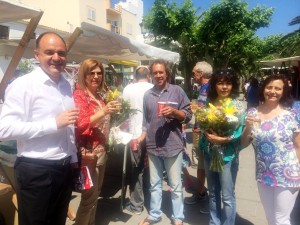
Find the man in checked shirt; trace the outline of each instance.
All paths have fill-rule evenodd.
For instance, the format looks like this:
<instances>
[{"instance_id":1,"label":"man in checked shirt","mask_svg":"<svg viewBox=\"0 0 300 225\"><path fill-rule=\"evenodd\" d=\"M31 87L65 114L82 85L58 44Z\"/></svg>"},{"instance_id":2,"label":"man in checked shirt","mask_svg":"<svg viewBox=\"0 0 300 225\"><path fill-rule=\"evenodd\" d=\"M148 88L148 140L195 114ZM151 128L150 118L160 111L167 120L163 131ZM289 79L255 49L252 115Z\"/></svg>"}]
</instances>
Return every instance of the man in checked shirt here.
<instances>
[{"instance_id":1,"label":"man in checked shirt","mask_svg":"<svg viewBox=\"0 0 300 225\"><path fill-rule=\"evenodd\" d=\"M144 104L143 133L138 139L139 142L146 138L146 147L149 159L150 178L151 188L151 198L149 216L138 224L143 225L155 224L161 220L162 213L161 209L163 170L166 170L170 187L172 192L171 196L172 202L172 224L177 225L182 225L184 217L183 212L183 194L181 178L182 164L182 152L184 148L182 136L181 132L182 128L182 123L187 123L191 120L192 114L190 107L190 102L184 91L178 86L168 83L171 74L166 62L162 60L155 60L150 67L150 73L154 83L154 87L147 91L144 96ZM158 114L158 102L166 103Z\"/></svg>"}]
</instances>

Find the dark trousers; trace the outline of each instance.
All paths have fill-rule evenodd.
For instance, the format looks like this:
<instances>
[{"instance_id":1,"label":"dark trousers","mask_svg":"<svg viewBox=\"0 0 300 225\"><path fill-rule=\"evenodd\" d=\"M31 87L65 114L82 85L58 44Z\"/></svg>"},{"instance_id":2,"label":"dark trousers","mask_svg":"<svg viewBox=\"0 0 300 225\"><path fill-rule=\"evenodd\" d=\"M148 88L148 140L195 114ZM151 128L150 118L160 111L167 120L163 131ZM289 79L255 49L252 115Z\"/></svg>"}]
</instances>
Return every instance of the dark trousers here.
<instances>
[{"instance_id":1,"label":"dark trousers","mask_svg":"<svg viewBox=\"0 0 300 225\"><path fill-rule=\"evenodd\" d=\"M144 206L144 200L143 185L143 181L144 163L146 151L145 142L142 142L136 151L133 151L130 149L132 171L131 175L130 190L131 194L130 199L130 203L132 208L138 211L142 211Z\"/></svg>"},{"instance_id":2,"label":"dark trousers","mask_svg":"<svg viewBox=\"0 0 300 225\"><path fill-rule=\"evenodd\" d=\"M23 162L22 157L17 159L15 165L15 170L16 188L18 203L18 209L19 225L65 225L68 207L72 191L71 181L72 183L72 172L70 164L62 165L51 165L39 164L39 160L35 161L28 158Z\"/></svg>"}]
</instances>

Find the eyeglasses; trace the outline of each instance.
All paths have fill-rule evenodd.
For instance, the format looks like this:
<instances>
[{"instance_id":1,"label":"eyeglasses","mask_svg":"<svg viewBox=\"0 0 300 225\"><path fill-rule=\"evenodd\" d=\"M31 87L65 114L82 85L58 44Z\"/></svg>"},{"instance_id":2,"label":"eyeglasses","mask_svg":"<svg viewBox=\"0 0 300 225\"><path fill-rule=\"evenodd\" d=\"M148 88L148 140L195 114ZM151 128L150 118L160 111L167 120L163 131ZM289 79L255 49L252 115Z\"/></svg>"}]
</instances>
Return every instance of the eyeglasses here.
<instances>
[{"instance_id":1,"label":"eyeglasses","mask_svg":"<svg viewBox=\"0 0 300 225\"><path fill-rule=\"evenodd\" d=\"M202 71L198 71L194 72L193 70L192 75L196 75L194 74L199 73Z\"/></svg>"},{"instance_id":2,"label":"eyeglasses","mask_svg":"<svg viewBox=\"0 0 300 225\"><path fill-rule=\"evenodd\" d=\"M102 76L102 72L90 72L89 76L90 75L94 77L97 75L98 76Z\"/></svg>"}]
</instances>

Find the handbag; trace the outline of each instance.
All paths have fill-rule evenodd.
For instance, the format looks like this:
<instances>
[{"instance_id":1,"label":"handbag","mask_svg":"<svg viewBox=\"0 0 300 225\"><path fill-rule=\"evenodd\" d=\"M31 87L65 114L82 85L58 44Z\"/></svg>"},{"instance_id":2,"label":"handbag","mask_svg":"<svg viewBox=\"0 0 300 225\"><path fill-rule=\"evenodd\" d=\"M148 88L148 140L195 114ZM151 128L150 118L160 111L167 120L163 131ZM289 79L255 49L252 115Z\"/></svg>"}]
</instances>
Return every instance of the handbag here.
<instances>
[{"instance_id":1,"label":"handbag","mask_svg":"<svg viewBox=\"0 0 300 225\"><path fill-rule=\"evenodd\" d=\"M95 171L97 163L97 156L91 153L90 154L86 154L86 151L84 155L83 153L81 156L81 167L85 166L89 168L90 173L93 173ZM84 149L83 151L85 151Z\"/></svg>"},{"instance_id":2,"label":"handbag","mask_svg":"<svg viewBox=\"0 0 300 225\"><path fill-rule=\"evenodd\" d=\"M93 183L89 170L87 166L82 166L82 167L74 169L73 170L72 186L72 190L76 192L82 192L80 191L91 189L89 188L93 187Z\"/></svg>"}]
</instances>

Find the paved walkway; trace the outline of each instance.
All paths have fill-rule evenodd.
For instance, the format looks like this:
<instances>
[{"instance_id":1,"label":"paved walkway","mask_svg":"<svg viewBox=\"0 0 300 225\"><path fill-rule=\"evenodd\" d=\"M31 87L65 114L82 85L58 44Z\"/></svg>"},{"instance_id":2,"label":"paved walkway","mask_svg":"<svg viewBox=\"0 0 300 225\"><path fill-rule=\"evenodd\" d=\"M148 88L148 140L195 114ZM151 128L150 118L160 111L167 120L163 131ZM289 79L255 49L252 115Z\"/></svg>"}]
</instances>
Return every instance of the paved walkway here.
<instances>
[{"instance_id":1,"label":"paved walkway","mask_svg":"<svg viewBox=\"0 0 300 225\"><path fill-rule=\"evenodd\" d=\"M251 145L243 150L240 155L240 165L238 174L236 187L237 207L237 212L236 225L267 225L262 205L260 201L255 179L255 162L253 149ZM135 215L126 211L120 212L120 191L114 197L107 199L100 198L97 212L97 220L96 225L122 225L124 224L137 225L137 223L148 215L146 210L140 215ZM186 219L184 224L189 225L207 225L208 223L209 216L200 213L199 208L204 206L200 204L208 204L208 202L203 202L196 205L189 206L185 206L185 215ZM171 224L171 207L170 194L167 190L167 186L165 184L163 194L163 205L162 207L163 213L162 221L158 224L166 225ZM76 211L78 205L79 195L74 193L74 198L71 203L74 210ZM189 127L187 130L188 147L189 153L191 150L191 130ZM191 167L189 169L190 174L196 177L196 169ZM294 225L300 225L299 215L295 220ZM190 196L191 194L184 192L185 197ZM68 225L74 224L68 219L67 224ZM299 212L300 206L297 211Z\"/></svg>"}]
</instances>

